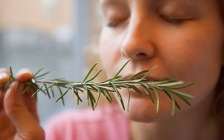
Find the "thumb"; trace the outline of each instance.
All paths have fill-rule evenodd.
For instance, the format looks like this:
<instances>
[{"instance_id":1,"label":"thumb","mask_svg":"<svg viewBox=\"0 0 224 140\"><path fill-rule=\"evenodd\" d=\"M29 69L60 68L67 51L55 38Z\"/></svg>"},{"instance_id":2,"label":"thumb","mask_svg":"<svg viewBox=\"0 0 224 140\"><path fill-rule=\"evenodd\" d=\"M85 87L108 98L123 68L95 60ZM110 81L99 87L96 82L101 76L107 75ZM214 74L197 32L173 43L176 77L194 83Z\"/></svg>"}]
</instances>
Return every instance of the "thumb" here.
<instances>
[{"instance_id":1,"label":"thumb","mask_svg":"<svg viewBox=\"0 0 224 140\"><path fill-rule=\"evenodd\" d=\"M44 133L38 122L38 117L36 111L36 99L27 96L22 94L24 88L24 84L20 84L16 81L10 85L10 86L5 95L4 100L4 106L5 112L11 121L14 125L17 131L17 137L19 137L22 139L44 139ZM27 108L33 108L32 110Z\"/></svg>"}]
</instances>

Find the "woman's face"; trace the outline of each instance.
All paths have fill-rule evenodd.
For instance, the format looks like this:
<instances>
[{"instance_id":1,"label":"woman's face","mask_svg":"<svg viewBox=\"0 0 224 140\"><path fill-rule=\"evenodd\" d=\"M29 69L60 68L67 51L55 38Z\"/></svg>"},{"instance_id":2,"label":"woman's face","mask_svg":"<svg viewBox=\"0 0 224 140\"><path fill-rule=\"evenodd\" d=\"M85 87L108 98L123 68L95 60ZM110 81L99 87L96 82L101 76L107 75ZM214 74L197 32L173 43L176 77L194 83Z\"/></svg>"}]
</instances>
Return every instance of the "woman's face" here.
<instances>
[{"instance_id":1,"label":"woman's face","mask_svg":"<svg viewBox=\"0 0 224 140\"><path fill-rule=\"evenodd\" d=\"M207 103L207 99L211 98L214 93L215 86L218 80L222 63L223 29L223 25L216 0L140 0L100 0L100 4L102 9L104 24L101 35L100 42L100 55L103 66L108 77L112 77L123 65L126 61L131 60L121 73L122 76L126 77L143 70L148 70L155 66L159 66L150 75L150 79L158 80L171 79L182 80L188 83L196 82L196 85L181 90L196 97L190 101L193 106L190 107L178 100L182 108L179 113L193 108L194 106ZM127 114L134 120L147 121L156 117L154 116L170 115L172 104L170 100L164 93L160 92L160 109L158 115L155 111L155 104L151 103L150 98L145 94L141 95L131 90L131 100ZM126 104L128 97L127 90L124 89L120 91Z\"/></svg>"}]
</instances>

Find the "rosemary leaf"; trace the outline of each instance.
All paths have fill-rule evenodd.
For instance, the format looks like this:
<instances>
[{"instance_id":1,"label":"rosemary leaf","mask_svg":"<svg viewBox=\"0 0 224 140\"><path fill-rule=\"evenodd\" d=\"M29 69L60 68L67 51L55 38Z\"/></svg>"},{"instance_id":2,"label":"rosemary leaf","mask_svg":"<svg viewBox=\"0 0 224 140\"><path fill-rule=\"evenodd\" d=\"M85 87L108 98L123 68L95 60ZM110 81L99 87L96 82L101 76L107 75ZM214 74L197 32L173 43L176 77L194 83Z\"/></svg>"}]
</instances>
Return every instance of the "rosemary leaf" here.
<instances>
[{"instance_id":1,"label":"rosemary leaf","mask_svg":"<svg viewBox=\"0 0 224 140\"><path fill-rule=\"evenodd\" d=\"M126 62L115 75L113 78L116 78L125 67L130 61L130 60Z\"/></svg>"},{"instance_id":2,"label":"rosemary leaf","mask_svg":"<svg viewBox=\"0 0 224 140\"><path fill-rule=\"evenodd\" d=\"M157 88L152 87L153 90L156 96L156 100L157 98L156 103L156 111L158 114L159 111L160 101L158 93L156 89Z\"/></svg>"},{"instance_id":3,"label":"rosemary leaf","mask_svg":"<svg viewBox=\"0 0 224 140\"><path fill-rule=\"evenodd\" d=\"M94 106L94 111L99 101L101 94L100 90L98 88L98 93L97 91L98 95L96 102Z\"/></svg>"},{"instance_id":4,"label":"rosemary leaf","mask_svg":"<svg viewBox=\"0 0 224 140\"><path fill-rule=\"evenodd\" d=\"M119 91L118 91L116 86L112 83L111 84L113 87L115 91L116 92L122 106L123 110L125 110L125 108L123 100L121 95Z\"/></svg>"},{"instance_id":5,"label":"rosemary leaf","mask_svg":"<svg viewBox=\"0 0 224 140\"><path fill-rule=\"evenodd\" d=\"M96 67L97 63L95 64L94 64L87 74L82 82L82 83L86 81L89 76L95 67Z\"/></svg>"},{"instance_id":6,"label":"rosemary leaf","mask_svg":"<svg viewBox=\"0 0 224 140\"><path fill-rule=\"evenodd\" d=\"M154 67L147 72L140 80L141 81L145 79L146 77L147 76L158 67L156 66Z\"/></svg>"},{"instance_id":7,"label":"rosemary leaf","mask_svg":"<svg viewBox=\"0 0 224 140\"><path fill-rule=\"evenodd\" d=\"M129 85L129 87L137 92L137 93L142 94L140 90L134 85Z\"/></svg>"},{"instance_id":8,"label":"rosemary leaf","mask_svg":"<svg viewBox=\"0 0 224 140\"><path fill-rule=\"evenodd\" d=\"M145 71L141 71L133 75L128 78L130 80L132 80L136 78L141 75L146 74L144 73L148 73L148 70L143 70Z\"/></svg>"},{"instance_id":9,"label":"rosemary leaf","mask_svg":"<svg viewBox=\"0 0 224 140\"><path fill-rule=\"evenodd\" d=\"M119 101L122 106L123 110L129 110L129 106L130 102L131 94L130 90L134 91L140 94L147 94L152 102L152 103L156 103L156 112L159 112L160 104L161 104L160 100L159 95L163 93L168 96L172 103L172 107L171 114L173 115L175 111L175 108L182 109L178 103L175 99L174 96L182 100L188 105L190 106L190 99L194 98L192 95L184 93L178 90L181 89L186 88L193 85L195 83L186 84L182 81L174 80L170 79L159 81L148 81L146 77L152 73L157 67L153 67L152 69L148 70L144 70L132 75L126 79L123 79L120 75L121 72L130 61L128 61L123 65L113 77L106 80L102 82L93 82L94 79L99 76L102 71L101 69L93 75L95 76L88 78L95 68L97 64L93 65L87 74L81 82L75 82L66 80L62 78L58 78L50 80L44 80L44 76L48 74L49 72L42 73L43 67L36 72L31 80L24 83L26 87L24 88L23 93L24 93L31 89L35 91L34 92L31 97L36 96L37 93L41 91L51 99L51 92L53 99L55 95L55 87L60 94L56 101L62 100L62 104L65 105L64 97L70 90L73 92L73 96L76 96L77 100L77 105L79 102L83 102L84 97L80 96L80 92L85 94L89 105L91 105L93 111L97 106L102 94L110 104L111 102L112 104L113 98L111 93L116 93L115 95L117 96ZM5 84L0 84L0 88L7 90L12 82L16 81L16 80L13 74L12 68L10 66L10 73L8 82ZM122 95L119 90L123 88L127 89L128 98L127 107L125 107ZM139 88L143 88L143 92L139 89ZM94 94L97 94L97 97L95 98ZM152 96L154 92L155 96Z\"/></svg>"},{"instance_id":10,"label":"rosemary leaf","mask_svg":"<svg viewBox=\"0 0 224 140\"><path fill-rule=\"evenodd\" d=\"M96 78L102 71L103 70L99 70L92 78L87 81L88 82L90 82Z\"/></svg>"},{"instance_id":11,"label":"rosemary leaf","mask_svg":"<svg viewBox=\"0 0 224 140\"><path fill-rule=\"evenodd\" d=\"M35 77L45 68L41 68L34 74L34 78Z\"/></svg>"},{"instance_id":12,"label":"rosemary leaf","mask_svg":"<svg viewBox=\"0 0 224 140\"><path fill-rule=\"evenodd\" d=\"M142 85L144 92L145 90L145 92L150 98L153 103L154 103L154 100L150 92L149 91L148 86L143 83L140 84Z\"/></svg>"}]
</instances>

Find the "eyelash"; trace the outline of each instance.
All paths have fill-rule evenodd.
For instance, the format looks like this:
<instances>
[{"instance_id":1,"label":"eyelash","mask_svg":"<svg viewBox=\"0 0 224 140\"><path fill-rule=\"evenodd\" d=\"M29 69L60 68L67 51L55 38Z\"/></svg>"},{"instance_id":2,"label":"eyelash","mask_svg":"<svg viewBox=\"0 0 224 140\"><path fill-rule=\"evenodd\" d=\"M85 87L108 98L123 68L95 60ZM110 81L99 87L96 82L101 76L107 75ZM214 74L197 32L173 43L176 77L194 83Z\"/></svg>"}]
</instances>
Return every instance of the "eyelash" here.
<instances>
[{"instance_id":1,"label":"eyelash","mask_svg":"<svg viewBox=\"0 0 224 140\"><path fill-rule=\"evenodd\" d=\"M106 24L106 26L111 28L115 27L120 23L118 22L110 22Z\"/></svg>"},{"instance_id":2,"label":"eyelash","mask_svg":"<svg viewBox=\"0 0 224 140\"><path fill-rule=\"evenodd\" d=\"M177 18L175 18L166 16L160 15L160 18L167 23L174 25L180 25L184 23L189 20L191 19ZM105 25L108 27L113 28L117 26L118 24L119 26L120 21L112 21L114 22L110 22Z\"/></svg>"},{"instance_id":3,"label":"eyelash","mask_svg":"<svg viewBox=\"0 0 224 140\"><path fill-rule=\"evenodd\" d=\"M106 24L107 27L111 28L115 28L127 20L128 19L115 19L117 20L113 19L115 20L108 21Z\"/></svg>"},{"instance_id":4,"label":"eyelash","mask_svg":"<svg viewBox=\"0 0 224 140\"><path fill-rule=\"evenodd\" d=\"M164 21L170 24L176 25L180 25L184 23L188 20L190 19L186 19L176 18L166 16L160 15L160 18Z\"/></svg>"}]
</instances>

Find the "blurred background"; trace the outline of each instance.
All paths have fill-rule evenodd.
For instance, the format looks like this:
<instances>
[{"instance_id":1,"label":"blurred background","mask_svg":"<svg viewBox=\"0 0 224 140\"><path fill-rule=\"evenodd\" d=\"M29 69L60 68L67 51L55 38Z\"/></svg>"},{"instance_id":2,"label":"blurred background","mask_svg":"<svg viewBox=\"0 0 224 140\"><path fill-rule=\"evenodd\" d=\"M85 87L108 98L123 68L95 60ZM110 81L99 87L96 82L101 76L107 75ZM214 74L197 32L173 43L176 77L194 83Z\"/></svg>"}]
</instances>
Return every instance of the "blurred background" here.
<instances>
[{"instance_id":1,"label":"blurred background","mask_svg":"<svg viewBox=\"0 0 224 140\"><path fill-rule=\"evenodd\" d=\"M12 0L0 0L0 67L5 67L7 68L12 67L14 73L18 72L19 69L24 68L29 68L34 72L43 67L45 71L50 71L50 74L44 77L47 79L64 77L63 78L74 81L80 81L86 73L87 66L86 65L86 59L87 59L85 51L88 47L97 43L100 27L99 26L100 21L98 7L98 0L18 0L20 1ZM56 103L55 102L57 98L50 99L42 93L38 93L38 110L40 117L41 123L43 127L50 117L66 109L74 108L75 109L85 106L85 104L78 106L74 100L72 94L65 95L65 105L64 107L60 101Z\"/></svg>"}]
</instances>

